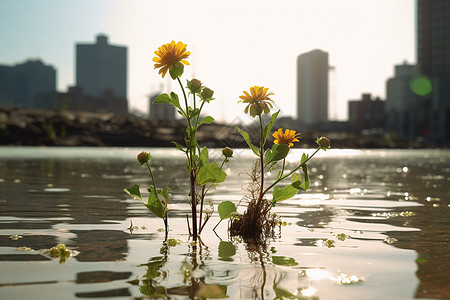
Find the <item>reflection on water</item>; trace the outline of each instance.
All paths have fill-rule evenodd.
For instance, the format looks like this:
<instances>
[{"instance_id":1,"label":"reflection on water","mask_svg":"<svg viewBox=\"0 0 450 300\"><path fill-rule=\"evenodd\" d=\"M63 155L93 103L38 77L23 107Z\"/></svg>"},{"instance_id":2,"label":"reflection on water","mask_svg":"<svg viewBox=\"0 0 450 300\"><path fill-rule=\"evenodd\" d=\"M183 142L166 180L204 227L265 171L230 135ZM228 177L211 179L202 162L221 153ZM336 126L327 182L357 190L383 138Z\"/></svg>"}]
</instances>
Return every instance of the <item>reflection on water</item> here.
<instances>
[{"instance_id":1,"label":"reflection on water","mask_svg":"<svg viewBox=\"0 0 450 300\"><path fill-rule=\"evenodd\" d=\"M266 248L249 252L246 244L228 238L225 223L218 225L216 234L206 228L200 245L189 244L185 216L190 210L186 200L187 183L183 157L169 149L153 149L156 181L174 186L170 216L170 240L164 244L163 224L160 219L153 218L139 202L128 198L121 188L136 182L143 186L150 184L144 168L140 168L135 161L135 155L143 149L80 148L0 148L0 299L28 298L39 299L103 298L129 299L142 297L180 299L209 298L252 299L369 299L450 298L448 286L450 255L449 246L450 234L449 211L450 151L427 150L357 151L335 150L324 152L310 164L311 190L282 203L274 209L287 224L280 228L279 237ZM248 178L241 171L251 168L252 158L248 152L236 150L236 159L230 163L229 178L210 196L215 204L225 200L239 202L243 196L242 187ZM79 254L62 264L43 255L43 250L62 243ZM288 159L294 162L302 153L295 149ZM211 230L219 220L214 216L207 225ZM131 220L135 229L130 233Z\"/></svg>"}]
</instances>

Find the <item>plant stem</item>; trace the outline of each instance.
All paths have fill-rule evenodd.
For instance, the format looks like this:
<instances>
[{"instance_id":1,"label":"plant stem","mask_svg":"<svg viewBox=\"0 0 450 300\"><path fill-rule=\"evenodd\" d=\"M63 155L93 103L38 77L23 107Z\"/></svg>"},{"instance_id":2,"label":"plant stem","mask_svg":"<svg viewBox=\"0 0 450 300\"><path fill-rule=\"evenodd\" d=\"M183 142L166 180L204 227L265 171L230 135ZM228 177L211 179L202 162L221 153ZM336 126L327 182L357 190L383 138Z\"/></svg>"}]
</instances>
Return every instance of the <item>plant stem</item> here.
<instances>
[{"instance_id":1,"label":"plant stem","mask_svg":"<svg viewBox=\"0 0 450 300\"><path fill-rule=\"evenodd\" d=\"M192 144L189 147L190 156L189 154L189 163L190 185L191 206L192 212L192 220L193 240L196 241L197 239L197 218L196 214L197 214L196 208L197 202L196 204L195 181L195 169L193 157L194 156ZM179 77L176 78L182 90L185 102L186 110L186 115L188 123L189 129L189 133L188 137L190 141L190 143L194 142L196 134L195 129L193 130L191 123L189 111L189 107L186 94L183 86Z\"/></svg>"},{"instance_id":2,"label":"plant stem","mask_svg":"<svg viewBox=\"0 0 450 300\"><path fill-rule=\"evenodd\" d=\"M153 173L149 164L147 160L146 165L152 178L154 193L155 197L159 200L159 196L158 195L155 181ZM165 207L165 214L163 218L164 223L165 227L165 240L167 240L168 234L168 222L167 207Z\"/></svg>"},{"instance_id":3,"label":"plant stem","mask_svg":"<svg viewBox=\"0 0 450 300\"><path fill-rule=\"evenodd\" d=\"M278 179L272 184L267 188L264 190L263 195L264 195L274 186L279 182L290 176L298 170L310 160L321 148L319 147L315 152L302 163L294 169L284 176L283 176Z\"/></svg>"},{"instance_id":4,"label":"plant stem","mask_svg":"<svg viewBox=\"0 0 450 300\"><path fill-rule=\"evenodd\" d=\"M262 201L262 197L264 196L263 190L264 184L264 134L263 130L261 114L259 114L260 134L260 166L261 168L260 173L261 171L260 176L261 180L260 181L260 191L258 199L258 205L259 207L259 203Z\"/></svg>"}]
</instances>

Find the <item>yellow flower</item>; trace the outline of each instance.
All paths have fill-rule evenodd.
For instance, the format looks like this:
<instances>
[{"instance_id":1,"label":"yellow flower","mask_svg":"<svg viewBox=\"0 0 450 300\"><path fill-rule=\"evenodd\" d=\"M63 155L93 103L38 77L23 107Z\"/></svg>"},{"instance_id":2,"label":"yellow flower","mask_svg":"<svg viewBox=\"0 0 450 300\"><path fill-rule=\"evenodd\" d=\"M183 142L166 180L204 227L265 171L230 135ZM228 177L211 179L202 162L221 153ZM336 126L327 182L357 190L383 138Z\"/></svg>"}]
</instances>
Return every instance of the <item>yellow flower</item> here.
<instances>
[{"instance_id":1,"label":"yellow flower","mask_svg":"<svg viewBox=\"0 0 450 300\"><path fill-rule=\"evenodd\" d=\"M281 128L277 131L272 134L275 139L274 143L277 144L288 144L289 147L292 147L294 145L293 142L299 142L298 138L296 137L299 137L300 133L296 133L296 131L287 129L283 134L283 128Z\"/></svg>"},{"instance_id":2,"label":"yellow flower","mask_svg":"<svg viewBox=\"0 0 450 300\"><path fill-rule=\"evenodd\" d=\"M158 73L162 75L163 79L168 70L173 70L174 68L178 68L180 63L187 65L189 65L189 62L185 60L191 54L190 51L186 51L187 45L181 42L175 43L175 41L170 42L159 47L157 51L153 52L158 56L153 58L154 63L154 69L161 68Z\"/></svg>"},{"instance_id":3,"label":"yellow flower","mask_svg":"<svg viewBox=\"0 0 450 300\"><path fill-rule=\"evenodd\" d=\"M271 92L268 93L268 88L256 86L250 88L250 94L243 90L244 95L242 95L238 98L243 99L238 101L239 102L247 103L248 104L245 109L245 113L248 113L250 110L250 114L253 118L257 115L261 115L261 113L267 114L270 112L270 108L273 108L272 104L268 101L275 102L268 97L275 94Z\"/></svg>"}]
</instances>

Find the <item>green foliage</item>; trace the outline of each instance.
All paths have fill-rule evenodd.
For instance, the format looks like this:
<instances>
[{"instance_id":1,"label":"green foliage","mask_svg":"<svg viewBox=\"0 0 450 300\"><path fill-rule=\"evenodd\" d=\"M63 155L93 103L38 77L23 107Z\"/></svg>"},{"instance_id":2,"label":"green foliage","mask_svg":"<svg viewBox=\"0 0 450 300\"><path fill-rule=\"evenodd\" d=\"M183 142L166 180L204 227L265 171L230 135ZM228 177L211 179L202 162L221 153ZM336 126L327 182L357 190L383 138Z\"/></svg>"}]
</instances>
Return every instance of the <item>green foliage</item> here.
<instances>
[{"instance_id":1,"label":"green foliage","mask_svg":"<svg viewBox=\"0 0 450 300\"><path fill-rule=\"evenodd\" d=\"M276 186L274 187L273 192L273 198L272 203L275 204L278 202L289 199L293 197L298 193L298 189L296 188L291 184L286 186L282 189L280 189Z\"/></svg>"},{"instance_id":2,"label":"green foliage","mask_svg":"<svg viewBox=\"0 0 450 300\"><path fill-rule=\"evenodd\" d=\"M247 143L255 155L259 157L260 155L260 151L258 147L254 145L253 144L248 133L246 131L242 130L237 126L234 127L239 131L239 132Z\"/></svg>"},{"instance_id":3,"label":"green foliage","mask_svg":"<svg viewBox=\"0 0 450 300\"><path fill-rule=\"evenodd\" d=\"M230 241L220 241L218 249L218 252L219 260L226 261L231 261L234 259L230 258L236 254L236 246Z\"/></svg>"},{"instance_id":4,"label":"green foliage","mask_svg":"<svg viewBox=\"0 0 450 300\"><path fill-rule=\"evenodd\" d=\"M229 201L222 201L218 206L218 211L220 219L223 220L231 217L231 214L237 210L236 207L236 206L233 202Z\"/></svg>"},{"instance_id":5,"label":"green foliage","mask_svg":"<svg viewBox=\"0 0 450 300\"><path fill-rule=\"evenodd\" d=\"M214 118L210 116L206 116L206 117L202 119L198 125L199 126L203 124L211 124L214 120Z\"/></svg>"},{"instance_id":6,"label":"green foliage","mask_svg":"<svg viewBox=\"0 0 450 300\"><path fill-rule=\"evenodd\" d=\"M200 168L207 163L209 156L208 149L205 145L200 152L199 161L199 166Z\"/></svg>"},{"instance_id":7,"label":"green foliage","mask_svg":"<svg viewBox=\"0 0 450 300\"><path fill-rule=\"evenodd\" d=\"M292 186L298 189L300 189L304 191L307 191L310 185L310 180L308 175L307 166L305 163L303 166L302 164L302 169L304 174L304 178L302 180L302 176L298 173L294 173L292 176L291 180Z\"/></svg>"},{"instance_id":8,"label":"green foliage","mask_svg":"<svg viewBox=\"0 0 450 300\"><path fill-rule=\"evenodd\" d=\"M199 170L197 176L197 183L200 185L204 185L208 183L219 183L223 182L226 178L227 174L222 170L219 167L216 163L209 163L202 165Z\"/></svg>"},{"instance_id":9,"label":"green foliage","mask_svg":"<svg viewBox=\"0 0 450 300\"><path fill-rule=\"evenodd\" d=\"M265 166L269 165L270 163L279 161L283 159L288 155L290 147L286 144L274 144L271 149L267 149L265 153Z\"/></svg>"},{"instance_id":10,"label":"green foliage","mask_svg":"<svg viewBox=\"0 0 450 300\"><path fill-rule=\"evenodd\" d=\"M279 110L278 112L274 113L271 117L271 121L268 122L264 128L264 143L265 143L268 137L275 122L280 112Z\"/></svg>"},{"instance_id":11,"label":"green foliage","mask_svg":"<svg viewBox=\"0 0 450 300\"><path fill-rule=\"evenodd\" d=\"M162 190L157 190L157 194L154 193L155 189L153 185L148 189L149 193L148 200L146 204L143 200L139 189L139 185L134 185L131 187L123 189L126 193L134 198L139 200L156 216L160 218L164 218L167 213L167 205L162 203L161 198L166 204L170 198L169 193L170 189L171 188L167 187Z\"/></svg>"},{"instance_id":12,"label":"green foliage","mask_svg":"<svg viewBox=\"0 0 450 300\"><path fill-rule=\"evenodd\" d=\"M176 62L171 70L169 68L169 73L172 79L175 80L179 77L181 77L184 71L184 67L183 63L179 62L177 64Z\"/></svg>"},{"instance_id":13,"label":"green foliage","mask_svg":"<svg viewBox=\"0 0 450 300\"><path fill-rule=\"evenodd\" d=\"M141 194L139 189L139 185L136 184L129 188L125 188L122 190L126 191L124 192L136 199L142 201L142 199Z\"/></svg>"},{"instance_id":14,"label":"green foliage","mask_svg":"<svg viewBox=\"0 0 450 300\"><path fill-rule=\"evenodd\" d=\"M272 261L275 265L290 266L297 266L298 264L295 260L294 258L282 256L272 256Z\"/></svg>"}]
</instances>

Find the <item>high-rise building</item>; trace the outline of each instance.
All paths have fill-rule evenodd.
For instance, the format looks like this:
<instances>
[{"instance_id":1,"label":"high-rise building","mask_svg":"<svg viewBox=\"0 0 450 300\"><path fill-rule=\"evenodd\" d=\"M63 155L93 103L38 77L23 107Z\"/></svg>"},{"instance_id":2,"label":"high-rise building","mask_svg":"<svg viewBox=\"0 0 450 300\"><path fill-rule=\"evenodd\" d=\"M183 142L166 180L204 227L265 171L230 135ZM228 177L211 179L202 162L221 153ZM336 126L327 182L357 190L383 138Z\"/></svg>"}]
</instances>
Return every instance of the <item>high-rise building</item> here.
<instances>
[{"instance_id":1,"label":"high-rise building","mask_svg":"<svg viewBox=\"0 0 450 300\"><path fill-rule=\"evenodd\" d=\"M428 77L432 84L432 90L428 98L429 102L428 106L430 111L429 114L430 125L429 130L431 140L440 143L448 143L450 139L450 1L446 0L417 0L417 53L419 69L420 73Z\"/></svg>"},{"instance_id":2,"label":"high-rise building","mask_svg":"<svg viewBox=\"0 0 450 300\"><path fill-rule=\"evenodd\" d=\"M154 93L156 94L152 94L149 98L149 104L150 118L153 120L164 120L171 121L175 120L175 112L176 112L174 107L168 103L155 103L156 98L161 94L159 93Z\"/></svg>"},{"instance_id":3,"label":"high-rise building","mask_svg":"<svg viewBox=\"0 0 450 300\"><path fill-rule=\"evenodd\" d=\"M112 45L108 43L108 39L106 35L99 34L95 44L76 44L76 85L82 87L85 94L96 98L102 97L107 93L113 92L114 96L127 99L127 48L123 46Z\"/></svg>"},{"instance_id":4,"label":"high-rise building","mask_svg":"<svg viewBox=\"0 0 450 300\"><path fill-rule=\"evenodd\" d=\"M373 99L370 93L366 94L362 94L362 100L353 100L349 101L348 105L349 109L349 126L352 132L358 134L364 133L364 131L370 134L378 134L384 130L385 112L384 113L385 106L385 102L378 98Z\"/></svg>"},{"instance_id":5,"label":"high-rise building","mask_svg":"<svg viewBox=\"0 0 450 300\"><path fill-rule=\"evenodd\" d=\"M394 76L386 81L386 101L385 110L387 118L386 127L389 133L394 133L397 137L404 138L412 138L428 135L427 114L426 103L422 97L413 92L411 87L415 80L418 80L419 73L418 66L413 64L407 64L405 61L403 64L395 66Z\"/></svg>"},{"instance_id":6,"label":"high-rise building","mask_svg":"<svg viewBox=\"0 0 450 300\"><path fill-rule=\"evenodd\" d=\"M56 69L52 66L46 65L40 60L28 60L26 62L12 66L0 66L0 104L11 106L33 108L48 108L45 103L38 102L38 97L43 94L50 94L56 92Z\"/></svg>"},{"instance_id":7,"label":"high-rise building","mask_svg":"<svg viewBox=\"0 0 450 300\"><path fill-rule=\"evenodd\" d=\"M326 123L328 119L328 80L329 64L328 53L321 50L316 49L298 56L297 61L297 118L299 122L312 128L319 125Z\"/></svg>"}]
</instances>

